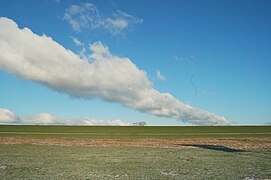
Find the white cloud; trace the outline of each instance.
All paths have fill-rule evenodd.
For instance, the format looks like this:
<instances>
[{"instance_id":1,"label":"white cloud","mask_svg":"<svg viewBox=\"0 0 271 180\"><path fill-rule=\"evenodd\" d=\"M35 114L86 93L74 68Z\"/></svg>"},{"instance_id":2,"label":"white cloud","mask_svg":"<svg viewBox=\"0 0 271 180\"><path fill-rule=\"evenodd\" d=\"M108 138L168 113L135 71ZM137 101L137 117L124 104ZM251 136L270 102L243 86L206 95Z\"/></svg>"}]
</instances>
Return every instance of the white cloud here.
<instances>
[{"instance_id":1,"label":"white cloud","mask_svg":"<svg viewBox=\"0 0 271 180\"><path fill-rule=\"evenodd\" d=\"M72 36L71 37L72 40L76 46L83 46L84 44L78 39Z\"/></svg>"},{"instance_id":2,"label":"white cloud","mask_svg":"<svg viewBox=\"0 0 271 180\"><path fill-rule=\"evenodd\" d=\"M113 16L107 16L101 13L97 7L93 4L89 3L83 3L79 4L75 4L66 9L64 16L64 20L66 20L76 32L80 32L82 28L93 29L103 29L108 31L113 35L119 35L121 34L135 24L141 23L144 21L141 19L139 19L129 14L122 11L118 10L111 15Z\"/></svg>"},{"instance_id":3,"label":"white cloud","mask_svg":"<svg viewBox=\"0 0 271 180\"><path fill-rule=\"evenodd\" d=\"M83 122L85 125L101 125L116 126L130 126L130 124L128 123L126 123L118 119L113 121L98 120L92 119L84 119Z\"/></svg>"},{"instance_id":4,"label":"white cloud","mask_svg":"<svg viewBox=\"0 0 271 180\"><path fill-rule=\"evenodd\" d=\"M206 125L210 124L217 125L224 125L229 123L225 118L209 112L193 107L182 102L175 98L170 93L160 93L152 87L152 83L148 80L146 72L141 70L128 58L115 56L111 54L108 47L99 42L94 43L90 47L93 53L89 56L86 56L87 60L80 58L80 56L65 48L45 35L40 36L34 33L28 28L19 29L15 22L7 18L0 18L0 69L15 75L18 77L34 81L61 92L66 93L72 96L84 98L99 97L107 101L120 103L125 106L138 110L142 112L165 117L173 118L195 124Z\"/></svg>"},{"instance_id":5,"label":"white cloud","mask_svg":"<svg viewBox=\"0 0 271 180\"><path fill-rule=\"evenodd\" d=\"M32 115L25 117L21 117L19 118L19 122L17 123L28 124L60 124L60 120L50 114L46 113L42 113L38 114Z\"/></svg>"},{"instance_id":6,"label":"white cloud","mask_svg":"<svg viewBox=\"0 0 271 180\"><path fill-rule=\"evenodd\" d=\"M91 126L89 125L98 126L96 125L105 126L128 126L131 124L122 121L118 119L113 121L99 120L86 118L80 119L64 119L56 117L48 113L43 113L31 115L23 117L24 116L19 116L7 109L0 108L0 124L21 124L30 125L34 124L45 125L86 125Z\"/></svg>"},{"instance_id":7,"label":"white cloud","mask_svg":"<svg viewBox=\"0 0 271 180\"><path fill-rule=\"evenodd\" d=\"M4 108L0 108L0 124L1 122L4 123L11 123L16 121L17 119L16 115L12 112L9 110Z\"/></svg>"},{"instance_id":8,"label":"white cloud","mask_svg":"<svg viewBox=\"0 0 271 180\"><path fill-rule=\"evenodd\" d=\"M143 21L142 19L138 19L131 15L126 13L119 10L115 12L112 17L107 18L105 22L105 27L112 33L110 34L116 35L120 34L126 29L133 24L134 24L142 23Z\"/></svg>"},{"instance_id":9,"label":"white cloud","mask_svg":"<svg viewBox=\"0 0 271 180\"><path fill-rule=\"evenodd\" d=\"M162 72L158 71L156 73L156 77L160 80L165 81L167 79L160 73Z\"/></svg>"}]
</instances>

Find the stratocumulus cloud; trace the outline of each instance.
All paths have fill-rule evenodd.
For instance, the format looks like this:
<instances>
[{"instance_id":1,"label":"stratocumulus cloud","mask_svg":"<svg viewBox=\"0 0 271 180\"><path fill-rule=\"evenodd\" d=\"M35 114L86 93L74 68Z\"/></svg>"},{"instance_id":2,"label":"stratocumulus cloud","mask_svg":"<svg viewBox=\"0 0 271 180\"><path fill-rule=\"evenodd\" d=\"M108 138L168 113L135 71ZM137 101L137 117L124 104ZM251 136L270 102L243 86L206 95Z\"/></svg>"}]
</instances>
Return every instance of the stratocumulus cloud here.
<instances>
[{"instance_id":1,"label":"stratocumulus cloud","mask_svg":"<svg viewBox=\"0 0 271 180\"><path fill-rule=\"evenodd\" d=\"M90 47L92 53L87 60L72 52L45 35L39 36L27 28L20 29L15 22L7 18L0 18L0 69L15 75L18 77L34 81L49 87L55 90L66 93L73 96L87 99L93 97L99 97L107 101L120 103L125 106L153 115L173 118L194 124L203 125L225 125L229 123L225 118L210 112L193 107L180 101L168 93L161 93L152 87L152 83L148 80L146 72L138 68L129 58L119 57L111 54L108 47L99 42L93 43Z\"/></svg>"},{"instance_id":2,"label":"stratocumulus cloud","mask_svg":"<svg viewBox=\"0 0 271 180\"><path fill-rule=\"evenodd\" d=\"M8 109L2 108L0 108L0 124L18 124L31 125L35 124L44 125L76 125L97 126L128 126L131 124L122 121L118 119L116 120L111 121L107 120L100 120L88 118L76 119L65 119L57 117L54 116L48 113L42 113L26 116L19 116L14 113Z\"/></svg>"}]
</instances>

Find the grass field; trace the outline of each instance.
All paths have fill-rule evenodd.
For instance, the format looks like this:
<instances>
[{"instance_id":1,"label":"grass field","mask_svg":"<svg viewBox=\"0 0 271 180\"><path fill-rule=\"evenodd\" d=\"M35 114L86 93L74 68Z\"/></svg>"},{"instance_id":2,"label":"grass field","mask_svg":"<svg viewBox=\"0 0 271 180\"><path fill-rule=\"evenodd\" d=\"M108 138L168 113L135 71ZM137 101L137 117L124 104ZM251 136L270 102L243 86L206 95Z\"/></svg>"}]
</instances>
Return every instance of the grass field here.
<instances>
[{"instance_id":1,"label":"grass field","mask_svg":"<svg viewBox=\"0 0 271 180\"><path fill-rule=\"evenodd\" d=\"M254 176L260 179L271 179L271 126L225 127L103 127L55 126L0 126L0 179L120 179L240 179Z\"/></svg>"},{"instance_id":2,"label":"grass field","mask_svg":"<svg viewBox=\"0 0 271 180\"><path fill-rule=\"evenodd\" d=\"M188 126L184 127L174 126L167 127L163 126L147 126L143 127L133 126L14 126L2 125L0 128L0 137L6 136L25 137L51 137L58 138L56 137L73 138L115 138L120 139L151 138L174 138L197 137L271 137L271 126Z\"/></svg>"}]
</instances>

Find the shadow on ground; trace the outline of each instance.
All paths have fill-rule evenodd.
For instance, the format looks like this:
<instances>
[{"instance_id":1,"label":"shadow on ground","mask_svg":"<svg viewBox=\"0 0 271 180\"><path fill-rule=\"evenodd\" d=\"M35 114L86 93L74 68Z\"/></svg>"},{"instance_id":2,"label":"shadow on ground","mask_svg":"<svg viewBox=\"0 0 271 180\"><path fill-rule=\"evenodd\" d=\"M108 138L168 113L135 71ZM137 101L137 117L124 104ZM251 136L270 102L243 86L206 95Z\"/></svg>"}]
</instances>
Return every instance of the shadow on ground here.
<instances>
[{"instance_id":1,"label":"shadow on ground","mask_svg":"<svg viewBox=\"0 0 271 180\"><path fill-rule=\"evenodd\" d=\"M221 151L226 152L245 152L245 150L235 149L224 146L211 145L199 144L179 144L177 145L185 146L196 147L206 149Z\"/></svg>"}]
</instances>

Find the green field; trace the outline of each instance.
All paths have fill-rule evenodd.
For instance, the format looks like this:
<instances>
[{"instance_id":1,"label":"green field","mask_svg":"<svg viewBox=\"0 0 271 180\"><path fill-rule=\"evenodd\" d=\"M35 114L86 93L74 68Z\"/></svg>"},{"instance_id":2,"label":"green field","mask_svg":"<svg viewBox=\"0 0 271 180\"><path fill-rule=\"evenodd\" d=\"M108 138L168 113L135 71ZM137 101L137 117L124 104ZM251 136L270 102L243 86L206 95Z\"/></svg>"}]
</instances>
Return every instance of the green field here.
<instances>
[{"instance_id":1,"label":"green field","mask_svg":"<svg viewBox=\"0 0 271 180\"><path fill-rule=\"evenodd\" d=\"M2 125L0 128L0 136L31 137L51 137L58 138L56 137L75 138L112 138L123 139L146 138L174 138L197 137L271 137L271 126L204 126L184 126L186 127L174 126L167 127L163 126L147 126L143 127L131 126L126 127L116 126L14 126Z\"/></svg>"},{"instance_id":2,"label":"green field","mask_svg":"<svg viewBox=\"0 0 271 180\"><path fill-rule=\"evenodd\" d=\"M271 126L223 127L103 127L55 126L0 126L0 179L84 179L196 179L239 179L251 177L253 176L260 179L271 179ZM172 141L173 147L148 147L132 145L126 146L115 146L111 144L103 147L84 145L84 142L100 142L105 143L111 139L114 143L119 141L132 142L151 142L156 143L162 141L168 143ZM36 142L44 141L48 142L61 139L65 139L65 143L70 142L78 142L82 143L78 145L67 144L57 145L40 144ZM185 142L185 144L180 144L180 148L175 144L179 142ZM25 143L27 139L31 139L31 142ZM17 142L22 140L22 144Z\"/></svg>"}]
</instances>

